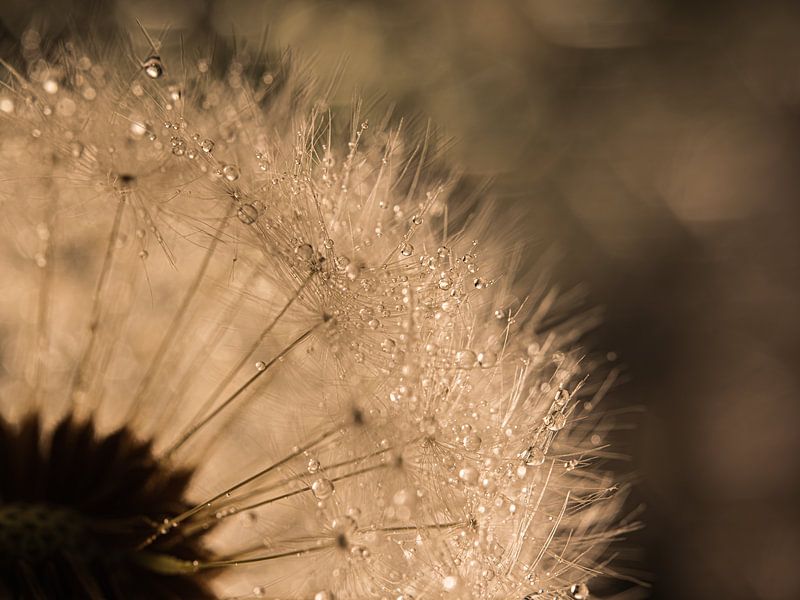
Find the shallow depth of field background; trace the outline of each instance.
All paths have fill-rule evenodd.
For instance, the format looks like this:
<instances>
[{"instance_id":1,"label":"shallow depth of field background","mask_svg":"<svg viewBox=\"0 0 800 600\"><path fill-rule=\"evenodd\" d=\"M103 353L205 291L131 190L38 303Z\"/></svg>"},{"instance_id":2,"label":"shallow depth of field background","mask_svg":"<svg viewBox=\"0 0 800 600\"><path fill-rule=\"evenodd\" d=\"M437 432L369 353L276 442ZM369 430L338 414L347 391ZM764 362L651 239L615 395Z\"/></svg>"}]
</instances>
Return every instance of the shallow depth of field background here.
<instances>
[{"instance_id":1,"label":"shallow depth of field background","mask_svg":"<svg viewBox=\"0 0 800 600\"><path fill-rule=\"evenodd\" d=\"M591 300L605 307L606 323L591 340L597 347L616 350L629 368L630 382L615 392L614 405L643 407L636 430L624 433L641 483L634 502L645 502L647 529L630 541L644 549L639 568L654 580L652 598L789 600L800 598L799 492L800 486L799 313L800 301L800 6L799 2L676 0L420 0L377 2L183 0L174 3L136 0L94 7L110 22L135 28L135 17L154 29L168 23L175 32L214 30L219 36L258 40L267 26L272 47L290 46L315 57L315 70L330 71L346 60L341 92L348 101L356 87L366 98L384 96L397 102L400 113L427 115L455 140L450 155L470 173L493 177L503 216L524 214L523 224L536 249L557 248L560 259L556 279L566 286L585 281ZM0 51L6 52L36 14L46 15L33 22L50 33L63 31L69 18L80 24L86 3L4 1L0 10Z\"/></svg>"}]
</instances>

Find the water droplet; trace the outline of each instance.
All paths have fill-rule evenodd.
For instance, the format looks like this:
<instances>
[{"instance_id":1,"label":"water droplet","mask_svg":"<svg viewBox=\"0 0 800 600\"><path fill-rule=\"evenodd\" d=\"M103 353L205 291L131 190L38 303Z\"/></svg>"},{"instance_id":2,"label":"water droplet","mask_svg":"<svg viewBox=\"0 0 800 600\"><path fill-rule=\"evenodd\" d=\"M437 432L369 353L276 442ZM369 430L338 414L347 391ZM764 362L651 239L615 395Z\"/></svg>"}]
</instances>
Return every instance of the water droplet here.
<instances>
[{"instance_id":1,"label":"water droplet","mask_svg":"<svg viewBox=\"0 0 800 600\"><path fill-rule=\"evenodd\" d=\"M564 414L560 412L550 413L544 418L544 422L548 429L552 431L558 431L562 429L566 424L567 418Z\"/></svg>"},{"instance_id":2,"label":"water droplet","mask_svg":"<svg viewBox=\"0 0 800 600\"><path fill-rule=\"evenodd\" d=\"M416 214L412 216L411 221L413 224L418 226L422 224L423 222L423 217L419 215Z\"/></svg>"},{"instance_id":3,"label":"water droplet","mask_svg":"<svg viewBox=\"0 0 800 600\"><path fill-rule=\"evenodd\" d=\"M483 280L479 278L475 278L473 282L475 288L478 289L482 289L485 285L484 281Z\"/></svg>"},{"instance_id":4,"label":"water droplet","mask_svg":"<svg viewBox=\"0 0 800 600\"><path fill-rule=\"evenodd\" d=\"M235 181L239 178L240 174L239 168L235 165L230 164L223 166L222 173L226 180L231 182Z\"/></svg>"},{"instance_id":5,"label":"water droplet","mask_svg":"<svg viewBox=\"0 0 800 600\"><path fill-rule=\"evenodd\" d=\"M334 240L328 238L324 240L323 245L326 249L332 249L334 246Z\"/></svg>"},{"instance_id":6,"label":"water droplet","mask_svg":"<svg viewBox=\"0 0 800 600\"><path fill-rule=\"evenodd\" d=\"M455 358L456 367L464 369L472 368L475 364L477 360L476 354L471 350L461 350L456 353Z\"/></svg>"},{"instance_id":7,"label":"water droplet","mask_svg":"<svg viewBox=\"0 0 800 600\"><path fill-rule=\"evenodd\" d=\"M249 225L254 223L257 219L259 215L257 208L252 204L245 204L238 209L237 215L240 221L245 224Z\"/></svg>"},{"instance_id":8,"label":"water droplet","mask_svg":"<svg viewBox=\"0 0 800 600\"><path fill-rule=\"evenodd\" d=\"M320 466L320 462L316 459L312 458L308 460L307 467L308 472L312 474L317 472L318 471Z\"/></svg>"},{"instance_id":9,"label":"water droplet","mask_svg":"<svg viewBox=\"0 0 800 600\"><path fill-rule=\"evenodd\" d=\"M304 260L309 260L314 256L314 251L311 245L307 244L301 244L296 246L294 251L296 255L300 258Z\"/></svg>"},{"instance_id":10,"label":"water droplet","mask_svg":"<svg viewBox=\"0 0 800 600\"><path fill-rule=\"evenodd\" d=\"M480 448L482 441L478 435L472 433L467 435L463 439L463 444L466 450L471 452L475 452Z\"/></svg>"},{"instance_id":11,"label":"water droplet","mask_svg":"<svg viewBox=\"0 0 800 600\"><path fill-rule=\"evenodd\" d=\"M477 355L477 361L480 366L486 368L493 367L496 363L497 357L494 352L482 352Z\"/></svg>"},{"instance_id":12,"label":"water droplet","mask_svg":"<svg viewBox=\"0 0 800 600\"><path fill-rule=\"evenodd\" d=\"M50 94L56 94L59 88L58 84L55 80L51 79L47 79L42 84L44 91Z\"/></svg>"},{"instance_id":13,"label":"water droplet","mask_svg":"<svg viewBox=\"0 0 800 600\"><path fill-rule=\"evenodd\" d=\"M314 481L311 486L314 496L318 499L323 500L330 497L334 491L334 485L329 479L321 478Z\"/></svg>"},{"instance_id":14,"label":"water droplet","mask_svg":"<svg viewBox=\"0 0 800 600\"><path fill-rule=\"evenodd\" d=\"M133 121L130 126L130 131L133 136L138 137L142 137L147 131L147 126L143 122L137 121Z\"/></svg>"},{"instance_id":15,"label":"water droplet","mask_svg":"<svg viewBox=\"0 0 800 600\"><path fill-rule=\"evenodd\" d=\"M213 140L209 139L204 139L201 143L200 145L203 152L208 153L212 152L214 145L215 145Z\"/></svg>"},{"instance_id":16,"label":"water droplet","mask_svg":"<svg viewBox=\"0 0 800 600\"><path fill-rule=\"evenodd\" d=\"M557 406L562 407L568 402L570 398L570 394L567 390L560 386L555 395L555 402Z\"/></svg>"},{"instance_id":17,"label":"water droplet","mask_svg":"<svg viewBox=\"0 0 800 600\"><path fill-rule=\"evenodd\" d=\"M405 242L400 245L400 254L405 257L408 257L412 255L414 251L414 248L412 244Z\"/></svg>"},{"instance_id":18,"label":"water droplet","mask_svg":"<svg viewBox=\"0 0 800 600\"><path fill-rule=\"evenodd\" d=\"M334 596L331 592L327 591L318 591L314 596L314 600L335 600Z\"/></svg>"},{"instance_id":19,"label":"water droplet","mask_svg":"<svg viewBox=\"0 0 800 600\"><path fill-rule=\"evenodd\" d=\"M456 575L449 575L444 577L442 581L442 586L444 590L448 592L455 591L458 587L460 583L460 578Z\"/></svg>"},{"instance_id":20,"label":"water droplet","mask_svg":"<svg viewBox=\"0 0 800 600\"><path fill-rule=\"evenodd\" d=\"M256 370L260 372L265 370L266 368L266 363L262 361L255 362L255 366Z\"/></svg>"},{"instance_id":21,"label":"water droplet","mask_svg":"<svg viewBox=\"0 0 800 600\"><path fill-rule=\"evenodd\" d=\"M261 597L265 596L266 592L266 588L263 586L257 586L253 588L252 592L253 596L257 597Z\"/></svg>"},{"instance_id":22,"label":"water droplet","mask_svg":"<svg viewBox=\"0 0 800 600\"><path fill-rule=\"evenodd\" d=\"M523 454L523 458L528 466L538 466L544 463L545 459L545 453L541 448L537 447L531 447Z\"/></svg>"},{"instance_id":23,"label":"water droplet","mask_svg":"<svg viewBox=\"0 0 800 600\"><path fill-rule=\"evenodd\" d=\"M176 137L171 138L172 152L174 154L177 156L181 156L185 154L186 150L186 146L185 142L181 139Z\"/></svg>"},{"instance_id":24,"label":"water droplet","mask_svg":"<svg viewBox=\"0 0 800 600\"><path fill-rule=\"evenodd\" d=\"M587 600L590 596L590 592L586 584L581 583L579 584L573 584L570 588L570 597L574 600Z\"/></svg>"},{"instance_id":25,"label":"water droplet","mask_svg":"<svg viewBox=\"0 0 800 600\"><path fill-rule=\"evenodd\" d=\"M390 353L394 351L396 347L396 343L392 338L387 338L382 341L381 346L382 350L387 353Z\"/></svg>"},{"instance_id":26,"label":"water droplet","mask_svg":"<svg viewBox=\"0 0 800 600\"><path fill-rule=\"evenodd\" d=\"M461 480L470 485L476 484L478 477L478 471L474 467L468 466L459 470L458 475Z\"/></svg>"},{"instance_id":27,"label":"water droplet","mask_svg":"<svg viewBox=\"0 0 800 600\"><path fill-rule=\"evenodd\" d=\"M143 64L143 68L146 75L152 79L157 79L163 76L164 68L159 56L150 56Z\"/></svg>"},{"instance_id":28,"label":"water droplet","mask_svg":"<svg viewBox=\"0 0 800 600\"><path fill-rule=\"evenodd\" d=\"M345 274L348 279L352 281L356 280L360 274L360 268L355 264L350 262L345 268Z\"/></svg>"}]
</instances>

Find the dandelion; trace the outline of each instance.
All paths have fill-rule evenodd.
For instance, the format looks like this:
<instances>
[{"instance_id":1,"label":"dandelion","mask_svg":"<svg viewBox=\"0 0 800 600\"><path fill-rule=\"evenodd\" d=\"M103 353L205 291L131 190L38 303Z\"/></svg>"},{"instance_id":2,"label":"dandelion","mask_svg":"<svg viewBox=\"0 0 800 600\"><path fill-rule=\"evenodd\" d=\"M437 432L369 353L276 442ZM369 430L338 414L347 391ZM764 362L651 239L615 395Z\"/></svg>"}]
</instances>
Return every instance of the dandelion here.
<instances>
[{"instance_id":1,"label":"dandelion","mask_svg":"<svg viewBox=\"0 0 800 600\"><path fill-rule=\"evenodd\" d=\"M606 545L636 526L617 522L620 496L601 460L607 455L594 408L614 382L614 371L596 381L588 377L597 364L575 345L593 319L585 313L563 319L557 295L539 283L522 300L513 295L513 257L497 237L496 216L465 198L456 177L432 178L430 136L411 142L400 120L368 121L357 102L346 130L334 118L325 98L280 62L240 52L221 66L209 55L191 55L148 36L144 52L128 41L94 54L74 42L52 49L26 43L24 68L3 63L9 75L0 92L0 199L3 338L0 421L0 590L11 597L400 599L423 598L589 598L591 579L607 571Z\"/></svg>"}]
</instances>

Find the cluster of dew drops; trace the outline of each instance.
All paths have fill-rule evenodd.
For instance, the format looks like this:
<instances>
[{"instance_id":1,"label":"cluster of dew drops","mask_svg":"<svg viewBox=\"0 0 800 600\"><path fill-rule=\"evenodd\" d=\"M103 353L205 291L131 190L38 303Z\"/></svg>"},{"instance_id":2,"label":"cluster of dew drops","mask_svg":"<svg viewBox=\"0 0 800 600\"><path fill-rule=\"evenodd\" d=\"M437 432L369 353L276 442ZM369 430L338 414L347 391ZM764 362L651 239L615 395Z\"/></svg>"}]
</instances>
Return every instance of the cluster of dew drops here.
<instances>
[{"instance_id":1,"label":"cluster of dew drops","mask_svg":"<svg viewBox=\"0 0 800 600\"><path fill-rule=\"evenodd\" d=\"M383 274L386 301L373 308L364 306L349 323L346 315L339 315L338 330L346 332L349 327L379 332L384 328L383 321L403 314L412 303L413 290L426 292L418 299L423 316L436 322L446 321L447 315L458 307L465 295L491 286L494 282L480 276L474 249L456 259L448 246L441 246L429 256L421 255L414 259L416 251L409 235L405 235L395 250L404 268ZM294 250L295 259L322 273L324 279L345 290L357 284L365 291L373 291L376 278L361 277L364 266L343 256L333 257L333 266L322 267L326 257L306 241L297 240ZM401 334L383 337L376 344L383 356L388 356L387 371L397 365L402 365L400 381L388 394L393 404L414 402L418 370L421 366L405 355L408 340ZM491 369L499 362L496 349L441 349L432 341L423 345L421 355L447 360L461 370L477 368ZM171 131L170 146L172 154L192 160L201 156L212 157L216 142L195 133L189 142L182 133L186 126L182 120L177 123L165 122L164 127ZM544 419L545 430L556 432L565 426L567 416L562 409L569 397L567 390L559 389L553 406ZM245 225L254 225L264 210L260 203L239 201L237 218ZM460 443L469 454L481 449L481 436L470 425L460 427ZM153 54L140 64L145 77L155 80L164 78L165 68L158 54ZM546 446L540 443L532 445L520 454L523 465L540 465L545 461ZM321 476L311 483L311 493L322 502L334 494L334 483ZM235 164L217 163L215 175L232 185L241 177L240 167ZM149 124L134 120L129 127L132 135L157 140ZM458 478L467 485L475 485L479 478L478 470L469 464L458 470ZM574 600L586 600L590 596L588 586L580 582L569 587L568 597ZM68 117L76 111L74 100L64 96L55 106L57 114ZM60 87L55 79L45 76L40 84L47 95L56 95ZM79 76L83 99L92 101L98 92ZM459 584L458 576L448 575L441 580L444 591L455 590ZM15 110L13 100L4 96L0 101L0 112L11 113ZM512 322L510 309L498 308L494 313L498 321ZM416 212L410 219L409 234L422 225L424 216ZM542 360L542 350L533 342L528 349L530 360ZM371 348L350 347L351 354L358 363ZM309 474L316 474L320 468L319 460L309 458L307 467ZM437 427L433 421L423 419L419 429L431 433ZM91 72L93 65L84 57L77 62L79 70ZM313 600L335 600L332 592L318 591ZM170 87L169 96L174 103L182 100L179 88ZM251 595L263 598L268 590L257 586ZM333 240L327 239L320 244L325 251L333 250ZM256 153L260 169L267 170L263 155ZM545 596L533 593L522 600L542 600ZM134 83L133 94L143 95L142 87ZM378 238L383 234L379 223L374 232ZM259 371L267 367L260 360L255 366ZM208 63L200 62L200 71L208 70ZM98 78L103 72L96 67L93 73ZM35 129L31 134L37 138L42 133ZM424 379L421 385L435 385ZM564 355L555 357L557 363Z\"/></svg>"},{"instance_id":2,"label":"cluster of dew drops","mask_svg":"<svg viewBox=\"0 0 800 600\"><path fill-rule=\"evenodd\" d=\"M382 320L404 313L411 302L411 289L415 283L418 291L434 290L419 301L425 316L439 322L457 308L465 295L464 280L470 292L491 286L494 282L479 276L474 248L459 258L454 258L449 247L441 246L430 256L421 255L403 274L392 273L385 282L386 304L381 303L376 308L361 307L355 324L348 323L346 315L338 315L337 330L345 333L350 326L377 331L383 329ZM374 279L361 276L363 267L344 256L334 256L332 269L323 268L326 261L324 252L333 250L333 239L324 239L321 245L324 250L319 253L311 244L299 239L294 248L295 259L321 273L323 279L345 290L358 283L366 291L373 291ZM387 368L403 365L399 384L389 392L389 399L396 404L415 400L412 384L417 374L414 363L405 356L401 347L406 340L404 334L396 337L383 337L379 343L379 350L390 357ZM445 358L459 370L477 368L490 369L496 365L499 355L493 350L476 351L468 348L442 351L433 341L423 346L424 355ZM170 139L172 154L194 159L198 153L212 154L215 144L213 140L193 134L194 148L188 148L184 139L176 135ZM565 426L567 418L563 410L570 393L560 387L551 408L544 419L545 430L555 433ZM545 443L532 445L521 453L522 465L517 470L520 477L524 476L525 465L541 465L545 459ZM240 203L237 214L239 220L247 226L256 223L264 208L258 202ZM481 436L466 423L460 427L460 442L468 453L476 453L481 447ZM312 482L310 488L315 498L323 502L335 493L334 483L325 477L319 477ZM165 71L158 56L152 56L142 64L145 74L152 79L160 79ZM232 164L222 164L215 174L231 184L240 178L239 166ZM458 470L458 479L467 485L476 485L480 476L476 467L468 465ZM407 234L398 245L397 252L401 261L415 256L415 247ZM571 600L586 600L591 595L585 583L570 585L567 594ZM444 591L455 591L461 584L457 575L445 575L441 583ZM509 309L498 308L494 314L497 319L510 324L513 320ZM539 344L532 343L528 349L530 360L542 361ZM423 419L419 427L423 432L432 433L437 429L432 419ZM314 476L320 469L320 462L313 457L308 460L307 471ZM423 215L415 213L411 218L409 233L423 224ZM318 591L313 600L335 600L332 591ZM355 361L362 362L365 349L350 347ZM268 591L265 587L257 586L252 591L252 597L264 597ZM531 593L522 600L542 600L546 596ZM259 372L267 366L260 360L254 366ZM557 364L565 358L558 352L553 359ZM165 123L166 128L179 129L180 125ZM379 238L382 233L380 223L374 231ZM515 507L513 503L508 508L513 513ZM262 160L261 152L255 158Z\"/></svg>"}]
</instances>

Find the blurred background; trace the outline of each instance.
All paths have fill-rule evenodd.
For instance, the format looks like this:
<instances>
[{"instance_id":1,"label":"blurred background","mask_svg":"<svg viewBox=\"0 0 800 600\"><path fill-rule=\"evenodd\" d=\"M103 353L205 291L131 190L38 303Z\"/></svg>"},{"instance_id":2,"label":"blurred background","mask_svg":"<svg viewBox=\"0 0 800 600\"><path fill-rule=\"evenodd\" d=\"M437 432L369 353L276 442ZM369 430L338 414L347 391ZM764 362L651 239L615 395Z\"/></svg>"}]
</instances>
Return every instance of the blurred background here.
<instances>
[{"instance_id":1,"label":"blurred background","mask_svg":"<svg viewBox=\"0 0 800 600\"><path fill-rule=\"evenodd\" d=\"M631 507L644 503L647 528L626 543L642 549L636 573L653 581L650 598L790 600L800 598L800 403L798 397L800 274L800 2L682 0L407 0L403 2L223 0L84 2L5 0L0 8L0 48L4 53L32 23L54 36L79 23L86 11L132 31L137 17L145 26L183 32L212 31L221 37L260 40L266 29L272 48L291 47L314 58L314 69L329 73L346 61L339 91L348 102L356 89L365 97L395 100L399 113L429 116L452 139L451 158L469 173L493 178L502 213L522 214L527 236L539 247L558 249L557 281L566 286L585 282L591 302L605 307L605 323L591 341L596 347L615 350L628 367L630 381L615 392L614 405L644 408L622 440L640 480Z\"/></svg>"}]
</instances>

